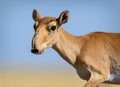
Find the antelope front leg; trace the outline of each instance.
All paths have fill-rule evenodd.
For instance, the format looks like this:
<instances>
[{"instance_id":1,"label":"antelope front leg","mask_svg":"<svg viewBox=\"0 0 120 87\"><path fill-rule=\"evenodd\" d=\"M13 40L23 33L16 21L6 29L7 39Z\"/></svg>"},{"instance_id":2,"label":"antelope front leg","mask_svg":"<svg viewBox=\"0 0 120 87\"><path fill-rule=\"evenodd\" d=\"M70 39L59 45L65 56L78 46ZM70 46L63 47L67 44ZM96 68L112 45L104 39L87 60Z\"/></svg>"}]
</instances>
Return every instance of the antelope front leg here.
<instances>
[{"instance_id":1,"label":"antelope front leg","mask_svg":"<svg viewBox=\"0 0 120 87\"><path fill-rule=\"evenodd\" d=\"M99 87L97 86L105 80L104 75L99 74L99 73L94 72L90 74L92 75L91 76L87 83L86 83L84 87Z\"/></svg>"}]
</instances>

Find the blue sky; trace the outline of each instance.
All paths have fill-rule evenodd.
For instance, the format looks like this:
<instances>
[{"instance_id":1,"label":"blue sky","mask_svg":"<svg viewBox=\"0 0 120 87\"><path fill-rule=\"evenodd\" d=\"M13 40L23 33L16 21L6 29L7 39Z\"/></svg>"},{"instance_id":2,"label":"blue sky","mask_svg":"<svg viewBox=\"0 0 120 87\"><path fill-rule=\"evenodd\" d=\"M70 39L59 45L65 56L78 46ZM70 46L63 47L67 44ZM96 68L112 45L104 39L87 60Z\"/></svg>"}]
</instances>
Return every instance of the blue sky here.
<instances>
[{"instance_id":1,"label":"blue sky","mask_svg":"<svg viewBox=\"0 0 120 87\"><path fill-rule=\"evenodd\" d=\"M42 55L34 55L30 52L31 50L31 41L34 33L33 26L34 22L32 19L32 13L33 9L37 9L43 17L44 16L51 16L58 17L60 13L64 10L69 10L70 12L70 18L67 24L64 24L63 27L65 30L74 35L82 35L95 31L116 32L120 32L120 0L78 0L74 1L52 0L25 0L1 0L0 3L0 65L1 69L4 68L8 69L15 68L43 68L55 68L53 69L60 68L69 68L69 64L66 63L55 51L51 49L47 49Z\"/></svg>"}]
</instances>

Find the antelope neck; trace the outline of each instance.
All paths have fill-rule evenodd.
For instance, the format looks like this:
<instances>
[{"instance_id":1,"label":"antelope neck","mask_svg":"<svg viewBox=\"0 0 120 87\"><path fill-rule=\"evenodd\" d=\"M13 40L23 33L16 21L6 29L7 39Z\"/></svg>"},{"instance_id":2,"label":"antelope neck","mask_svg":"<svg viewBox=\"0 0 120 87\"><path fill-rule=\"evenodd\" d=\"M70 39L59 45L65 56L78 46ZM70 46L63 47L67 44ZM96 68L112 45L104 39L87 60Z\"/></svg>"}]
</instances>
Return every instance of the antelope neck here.
<instances>
[{"instance_id":1,"label":"antelope neck","mask_svg":"<svg viewBox=\"0 0 120 87\"><path fill-rule=\"evenodd\" d=\"M53 50L54 48L60 55L61 56L62 56L64 60L65 60L69 63L74 66L75 61L76 63L76 58L80 51L80 47L78 43L79 39L80 41L80 36L78 40L78 37L74 36L73 36L67 32L62 28L60 27L58 30L58 36L56 44L53 46Z\"/></svg>"}]
</instances>

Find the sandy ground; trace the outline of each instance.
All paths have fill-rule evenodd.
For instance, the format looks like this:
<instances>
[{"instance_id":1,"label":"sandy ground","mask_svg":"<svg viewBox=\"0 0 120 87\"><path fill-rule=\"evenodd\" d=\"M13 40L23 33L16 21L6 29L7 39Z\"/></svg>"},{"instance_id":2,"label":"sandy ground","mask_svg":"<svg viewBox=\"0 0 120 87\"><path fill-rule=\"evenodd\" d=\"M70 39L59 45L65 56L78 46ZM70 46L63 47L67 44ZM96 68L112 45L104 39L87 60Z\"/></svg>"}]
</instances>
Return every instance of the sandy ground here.
<instances>
[{"instance_id":1,"label":"sandy ground","mask_svg":"<svg viewBox=\"0 0 120 87\"><path fill-rule=\"evenodd\" d=\"M83 87L83 86L86 82L80 79L75 72L75 71L70 72L58 71L51 71L53 72L49 71L51 72L47 71L42 71L28 70L22 71L18 70L20 71L1 71L0 74L0 87ZM101 84L100 87L120 87L120 85L111 85Z\"/></svg>"}]
</instances>

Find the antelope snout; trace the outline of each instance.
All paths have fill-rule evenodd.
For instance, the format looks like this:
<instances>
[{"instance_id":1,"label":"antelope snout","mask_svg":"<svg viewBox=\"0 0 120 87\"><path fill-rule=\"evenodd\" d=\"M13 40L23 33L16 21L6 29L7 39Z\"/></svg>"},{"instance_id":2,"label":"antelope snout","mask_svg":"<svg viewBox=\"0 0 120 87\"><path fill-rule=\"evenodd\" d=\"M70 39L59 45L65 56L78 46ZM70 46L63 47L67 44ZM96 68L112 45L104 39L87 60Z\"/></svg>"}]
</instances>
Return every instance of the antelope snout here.
<instances>
[{"instance_id":1,"label":"antelope snout","mask_svg":"<svg viewBox=\"0 0 120 87\"><path fill-rule=\"evenodd\" d=\"M35 54L42 54L43 52L43 50L33 49L31 49L31 52Z\"/></svg>"},{"instance_id":2,"label":"antelope snout","mask_svg":"<svg viewBox=\"0 0 120 87\"><path fill-rule=\"evenodd\" d=\"M40 51L37 49L32 49L31 52L34 53L38 53Z\"/></svg>"}]
</instances>

